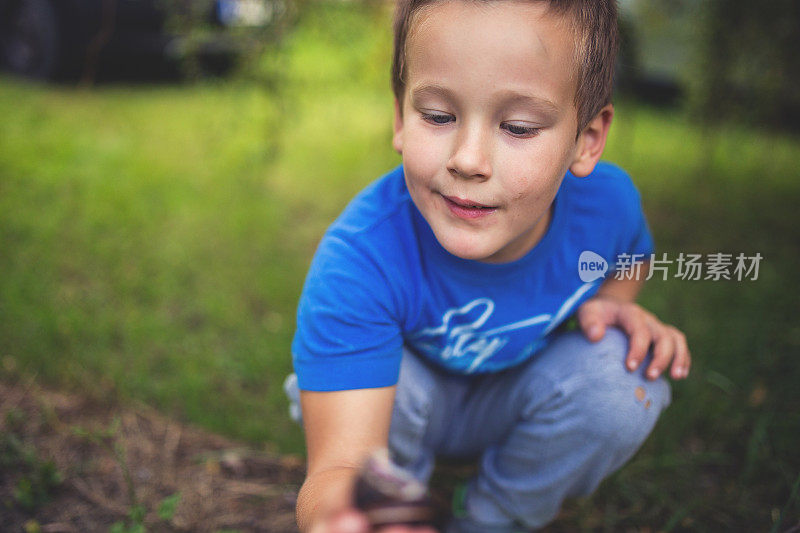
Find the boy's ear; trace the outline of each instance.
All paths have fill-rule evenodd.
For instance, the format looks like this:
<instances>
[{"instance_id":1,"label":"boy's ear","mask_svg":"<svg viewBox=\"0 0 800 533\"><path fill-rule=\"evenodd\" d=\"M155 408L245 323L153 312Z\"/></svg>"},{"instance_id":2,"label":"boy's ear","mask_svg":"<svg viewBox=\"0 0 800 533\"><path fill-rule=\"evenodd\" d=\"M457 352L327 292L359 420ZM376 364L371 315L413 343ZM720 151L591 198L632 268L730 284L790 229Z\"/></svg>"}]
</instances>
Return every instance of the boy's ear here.
<instances>
[{"instance_id":1,"label":"boy's ear","mask_svg":"<svg viewBox=\"0 0 800 533\"><path fill-rule=\"evenodd\" d=\"M398 153L402 155L403 144L402 140L403 120L401 108L401 103L395 98L394 105L395 109L393 131L393 147Z\"/></svg>"},{"instance_id":2,"label":"boy's ear","mask_svg":"<svg viewBox=\"0 0 800 533\"><path fill-rule=\"evenodd\" d=\"M576 148L575 156L569 168L573 175L580 177L586 177L591 173L599 160L604 150L609 130L614 114L614 109L612 104L608 104L592 119L579 135Z\"/></svg>"}]
</instances>

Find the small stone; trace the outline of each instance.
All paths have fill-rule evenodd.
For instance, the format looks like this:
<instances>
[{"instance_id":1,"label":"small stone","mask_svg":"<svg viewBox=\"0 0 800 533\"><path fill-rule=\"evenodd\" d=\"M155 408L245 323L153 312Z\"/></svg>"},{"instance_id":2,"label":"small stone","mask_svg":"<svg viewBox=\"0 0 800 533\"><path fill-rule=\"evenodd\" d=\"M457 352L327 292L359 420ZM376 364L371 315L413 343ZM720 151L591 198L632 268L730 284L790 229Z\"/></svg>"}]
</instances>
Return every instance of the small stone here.
<instances>
[{"instance_id":1,"label":"small stone","mask_svg":"<svg viewBox=\"0 0 800 533\"><path fill-rule=\"evenodd\" d=\"M229 450L223 453L220 462L222 467L237 476L245 476L247 469L241 455L235 451Z\"/></svg>"}]
</instances>

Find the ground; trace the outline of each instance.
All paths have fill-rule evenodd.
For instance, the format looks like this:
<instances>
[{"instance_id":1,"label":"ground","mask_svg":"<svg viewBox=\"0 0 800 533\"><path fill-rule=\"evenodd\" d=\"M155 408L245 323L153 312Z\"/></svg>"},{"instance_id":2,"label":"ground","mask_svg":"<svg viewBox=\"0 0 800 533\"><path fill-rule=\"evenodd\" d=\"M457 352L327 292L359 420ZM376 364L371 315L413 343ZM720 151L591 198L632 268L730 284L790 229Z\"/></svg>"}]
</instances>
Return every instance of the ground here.
<instances>
[{"instance_id":1,"label":"ground","mask_svg":"<svg viewBox=\"0 0 800 533\"><path fill-rule=\"evenodd\" d=\"M238 531L283 532L296 531L294 516L295 499L305 471L301 457L256 451L251 447L175 422L145 407L122 407L46 389L30 379L0 380L0 521L3 531L79 532L108 531L117 523L116 531L137 531L136 524L142 524L150 531ZM143 519L137 519L131 489L144 512ZM177 501L177 506L171 510L169 503Z\"/></svg>"},{"instance_id":2,"label":"ground","mask_svg":"<svg viewBox=\"0 0 800 533\"><path fill-rule=\"evenodd\" d=\"M175 421L145 406L98 399L94 394L65 393L44 387L34 379L0 374L0 528L3 532L48 533L91 532L131 533L156 532L296 532L294 513L297 492L305 475L303 457L266 451ZM567 502L558 519L547 528L550 533L582 531L618 531L633 532L706 530L690 516L679 515L662 528L652 529L648 524L665 522L648 514L638 503L614 496L632 486L625 476L636 479L641 474L634 465L591 498ZM475 473L475 464L437 464L431 488L435 500L446 513L454 490ZM722 486L721 473L712 468L705 470L697 489L712 501L718 501L710 487ZM787 516L783 528L771 531L800 532L800 523ZM772 508L773 522L780 523L780 509Z\"/></svg>"}]
</instances>

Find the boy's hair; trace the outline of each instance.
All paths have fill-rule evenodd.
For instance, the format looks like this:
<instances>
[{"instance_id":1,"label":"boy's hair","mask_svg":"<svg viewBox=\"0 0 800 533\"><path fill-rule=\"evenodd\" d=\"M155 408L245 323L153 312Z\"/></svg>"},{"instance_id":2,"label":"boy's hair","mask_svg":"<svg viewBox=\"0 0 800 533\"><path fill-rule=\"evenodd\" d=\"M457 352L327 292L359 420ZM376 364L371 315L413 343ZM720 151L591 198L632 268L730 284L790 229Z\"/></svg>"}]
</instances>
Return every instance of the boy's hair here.
<instances>
[{"instance_id":1,"label":"boy's hair","mask_svg":"<svg viewBox=\"0 0 800 533\"><path fill-rule=\"evenodd\" d=\"M607 104L611 102L615 62L619 44L616 0L526 0L532 2L547 2L549 11L554 14L570 17L576 37L576 71L574 75L576 82L575 104L578 111L578 134L582 131L592 118ZM437 3L443 0L397 0L394 23L394 47L392 67L392 87L396 98L402 103L405 88L407 40L417 13L425 6ZM462 0L480 3L510 0Z\"/></svg>"}]
</instances>

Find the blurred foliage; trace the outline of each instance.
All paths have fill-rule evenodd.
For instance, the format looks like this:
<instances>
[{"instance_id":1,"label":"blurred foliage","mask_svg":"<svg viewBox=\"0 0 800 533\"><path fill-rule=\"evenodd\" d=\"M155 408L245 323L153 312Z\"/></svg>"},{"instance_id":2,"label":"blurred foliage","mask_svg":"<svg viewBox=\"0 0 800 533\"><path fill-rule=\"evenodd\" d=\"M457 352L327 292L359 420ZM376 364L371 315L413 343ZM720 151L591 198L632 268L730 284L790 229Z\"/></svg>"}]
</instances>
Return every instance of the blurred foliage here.
<instances>
[{"instance_id":1,"label":"blurred foliage","mask_svg":"<svg viewBox=\"0 0 800 533\"><path fill-rule=\"evenodd\" d=\"M259 62L265 53L275 53L291 27L295 24L307 1L303 0L264 0L263 5L265 21L262 25L251 26L245 25L228 28L224 37L234 44L239 51L236 68L239 74L254 75L275 73L264 73L259 67ZM209 17L209 13L215 8L215 0L158 0L158 6L165 14L165 29L172 34L181 36L180 66L184 75L191 80L198 80L206 74L201 57L201 52L205 43L218 32ZM270 81L269 75L265 81Z\"/></svg>"},{"instance_id":2,"label":"blurred foliage","mask_svg":"<svg viewBox=\"0 0 800 533\"><path fill-rule=\"evenodd\" d=\"M661 56L654 62L671 65L666 69L677 73L688 92L687 103L692 114L704 123L732 120L796 131L800 128L800 64L796 56L800 46L800 3L795 0L773 0L769 2L754 2L746 0L656 0L635 3L637 32L640 37L652 38L652 34L661 35L661 46L647 52Z\"/></svg>"},{"instance_id":3,"label":"blurred foliage","mask_svg":"<svg viewBox=\"0 0 800 533\"><path fill-rule=\"evenodd\" d=\"M800 62L797 55L800 48L800 3L795 0L772 0L768 2L756 2L740 0L706 0L700 12L701 28L696 56L696 84L693 88L693 104L704 120L711 121L721 118L738 118L751 123L798 127L790 122L800 120Z\"/></svg>"}]
</instances>

